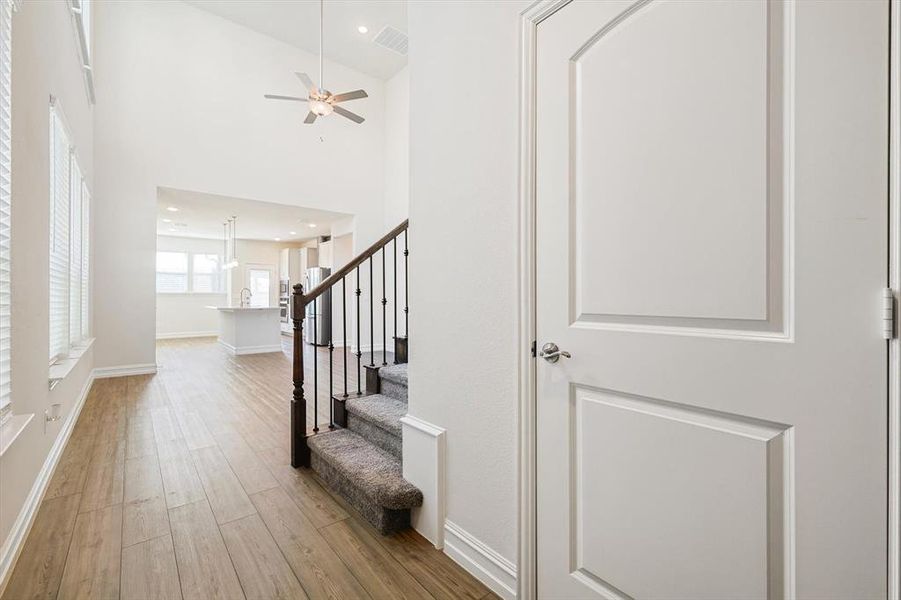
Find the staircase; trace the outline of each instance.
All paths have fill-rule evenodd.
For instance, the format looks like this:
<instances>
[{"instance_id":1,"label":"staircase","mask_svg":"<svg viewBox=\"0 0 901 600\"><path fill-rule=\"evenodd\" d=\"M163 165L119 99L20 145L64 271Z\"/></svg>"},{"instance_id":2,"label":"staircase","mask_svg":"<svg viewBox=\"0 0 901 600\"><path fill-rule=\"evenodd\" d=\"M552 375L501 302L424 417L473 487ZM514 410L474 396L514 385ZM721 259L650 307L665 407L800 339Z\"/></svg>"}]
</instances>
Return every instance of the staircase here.
<instances>
[{"instance_id":1,"label":"staircase","mask_svg":"<svg viewBox=\"0 0 901 600\"><path fill-rule=\"evenodd\" d=\"M386 534L408 528L410 524L410 509L422 505L422 492L402 478L402 438L400 418L407 413L407 364L400 364L379 368L378 373L382 393L353 397L346 400L346 427L311 436L308 441L311 452L311 466L330 487L350 503L381 533Z\"/></svg>"},{"instance_id":2,"label":"staircase","mask_svg":"<svg viewBox=\"0 0 901 600\"><path fill-rule=\"evenodd\" d=\"M294 392L291 406L292 462L293 467L311 467L330 488L347 501L383 535L409 528L411 509L423 505L422 492L402 477L402 429L400 420L407 412L407 338L406 334L407 298L407 222L405 221L306 294L300 284L294 287L292 318L294 325L294 361L293 370ZM306 306L331 293L334 287L340 294L342 305L342 343L357 348L351 356L355 358L357 373L366 368L365 391L360 382L355 393L348 393L346 374L353 364L348 364L346 352L342 352L345 379L342 394L336 394L332 374L334 343L329 330L329 389L328 426L320 428L320 408L317 401L319 377L314 375L312 415L304 391L303 331ZM378 340L374 325L377 283L373 278L373 259L381 258L381 331L382 361L386 366L376 367L374 350L369 365L361 365L361 341L375 348ZM386 278L388 252L392 252L393 269L394 353L396 364L387 365L387 299ZM346 299L347 278L353 275L357 286L355 291L356 305L351 307L351 314L356 314L356 344L347 339L348 326ZM397 292L398 270L398 240L403 234L403 309L404 335L398 335L398 306L402 297ZM360 334L361 281L369 281L369 323L368 340ZM365 274L368 266L369 280L361 279L361 265ZM307 428L310 415L313 423L312 432ZM312 371L318 375L317 364Z\"/></svg>"}]
</instances>

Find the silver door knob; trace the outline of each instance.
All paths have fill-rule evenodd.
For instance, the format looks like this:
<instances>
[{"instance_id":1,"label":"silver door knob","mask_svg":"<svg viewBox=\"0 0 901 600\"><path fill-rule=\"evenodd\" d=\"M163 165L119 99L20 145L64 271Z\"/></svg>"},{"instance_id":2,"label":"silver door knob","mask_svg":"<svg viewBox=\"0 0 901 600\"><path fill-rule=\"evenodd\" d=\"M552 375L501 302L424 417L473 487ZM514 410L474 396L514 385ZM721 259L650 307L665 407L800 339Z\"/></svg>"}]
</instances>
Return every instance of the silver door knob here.
<instances>
[{"instance_id":1,"label":"silver door knob","mask_svg":"<svg viewBox=\"0 0 901 600\"><path fill-rule=\"evenodd\" d=\"M542 358L551 363L556 363L561 356L565 358L571 358L571 354L566 351L560 350L558 346L553 342L549 342L543 346L539 355Z\"/></svg>"}]
</instances>

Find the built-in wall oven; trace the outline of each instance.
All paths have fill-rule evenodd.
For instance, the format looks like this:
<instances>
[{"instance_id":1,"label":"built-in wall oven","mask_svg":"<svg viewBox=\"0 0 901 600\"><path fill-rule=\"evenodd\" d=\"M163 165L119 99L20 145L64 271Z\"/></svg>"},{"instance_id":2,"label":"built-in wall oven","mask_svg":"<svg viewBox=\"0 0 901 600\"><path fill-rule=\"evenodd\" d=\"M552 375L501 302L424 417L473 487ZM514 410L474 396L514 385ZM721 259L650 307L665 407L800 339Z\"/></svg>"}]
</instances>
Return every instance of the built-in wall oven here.
<instances>
[{"instance_id":1,"label":"built-in wall oven","mask_svg":"<svg viewBox=\"0 0 901 600\"><path fill-rule=\"evenodd\" d=\"M289 280L284 279L280 281L279 305L280 311L280 319L283 324L290 324L290 292L289 294L290 285Z\"/></svg>"}]
</instances>

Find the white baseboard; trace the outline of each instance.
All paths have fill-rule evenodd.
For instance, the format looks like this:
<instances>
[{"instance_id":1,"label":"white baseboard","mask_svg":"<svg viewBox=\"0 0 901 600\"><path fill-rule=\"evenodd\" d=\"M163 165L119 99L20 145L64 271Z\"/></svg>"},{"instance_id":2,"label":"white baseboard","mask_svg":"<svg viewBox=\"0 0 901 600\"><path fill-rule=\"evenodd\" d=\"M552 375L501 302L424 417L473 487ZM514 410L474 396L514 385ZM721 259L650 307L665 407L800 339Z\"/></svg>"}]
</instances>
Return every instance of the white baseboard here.
<instances>
[{"instance_id":1,"label":"white baseboard","mask_svg":"<svg viewBox=\"0 0 901 600\"><path fill-rule=\"evenodd\" d=\"M403 476L423 492L423 506L413 509L411 519L413 527L438 549L443 549L446 511L445 500L445 430L409 414L401 418L403 446Z\"/></svg>"},{"instance_id":2,"label":"white baseboard","mask_svg":"<svg viewBox=\"0 0 901 600\"><path fill-rule=\"evenodd\" d=\"M449 520L444 524L445 536L444 552L465 569L488 587L496 594L506 600L516 600L517 578L516 566L476 538Z\"/></svg>"},{"instance_id":3,"label":"white baseboard","mask_svg":"<svg viewBox=\"0 0 901 600\"><path fill-rule=\"evenodd\" d=\"M148 374L156 374L159 366L155 363L147 363L145 364L124 365L112 367L95 368L92 372L92 378L97 379Z\"/></svg>"},{"instance_id":4,"label":"white baseboard","mask_svg":"<svg viewBox=\"0 0 901 600\"><path fill-rule=\"evenodd\" d=\"M277 352L282 352L283 349L281 344L274 345L252 346L247 346L237 347L220 340L217 341L229 352L234 355L242 355Z\"/></svg>"},{"instance_id":5,"label":"white baseboard","mask_svg":"<svg viewBox=\"0 0 901 600\"><path fill-rule=\"evenodd\" d=\"M218 331L196 331L192 332L181 332L157 333L156 338L157 340L190 338L207 337L214 337L218 336Z\"/></svg>"},{"instance_id":6,"label":"white baseboard","mask_svg":"<svg viewBox=\"0 0 901 600\"><path fill-rule=\"evenodd\" d=\"M62 427L13 525L7 538L0 549L0 594L1 596L12 573L12 569L23 548L48 486L80 414L95 377L92 372L87 377L79 396Z\"/></svg>"}]
</instances>

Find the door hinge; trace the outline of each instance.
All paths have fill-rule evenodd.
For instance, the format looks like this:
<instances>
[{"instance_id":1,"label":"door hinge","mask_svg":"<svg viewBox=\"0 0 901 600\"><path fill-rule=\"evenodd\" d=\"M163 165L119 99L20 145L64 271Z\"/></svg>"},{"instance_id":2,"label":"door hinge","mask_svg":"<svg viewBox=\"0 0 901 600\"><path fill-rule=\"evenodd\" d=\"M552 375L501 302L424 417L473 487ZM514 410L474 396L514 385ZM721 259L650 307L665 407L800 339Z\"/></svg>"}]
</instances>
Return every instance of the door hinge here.
<instances>
[{"instance_id":1,"label":"door hinge","mask_svg":"<svg viewBox=\"0 0 901 600\"><path fill-rule=\"evenodd\" d=\"M533 358L536 357L537 342L534 339L531 343L531 355Z\"/></svg>"},{"instance_id":2,"label":"door hinge","mask_svg":"<svg viewBox=\"0 0 901 600\"><path fill-rule=\"evenodd\" d=\"M896 329L895 304L894 291L890 288L884 288L883 292L882 313L882 324L883 338L889 340L894 338Z\"/></svg>"}]
</instances>

